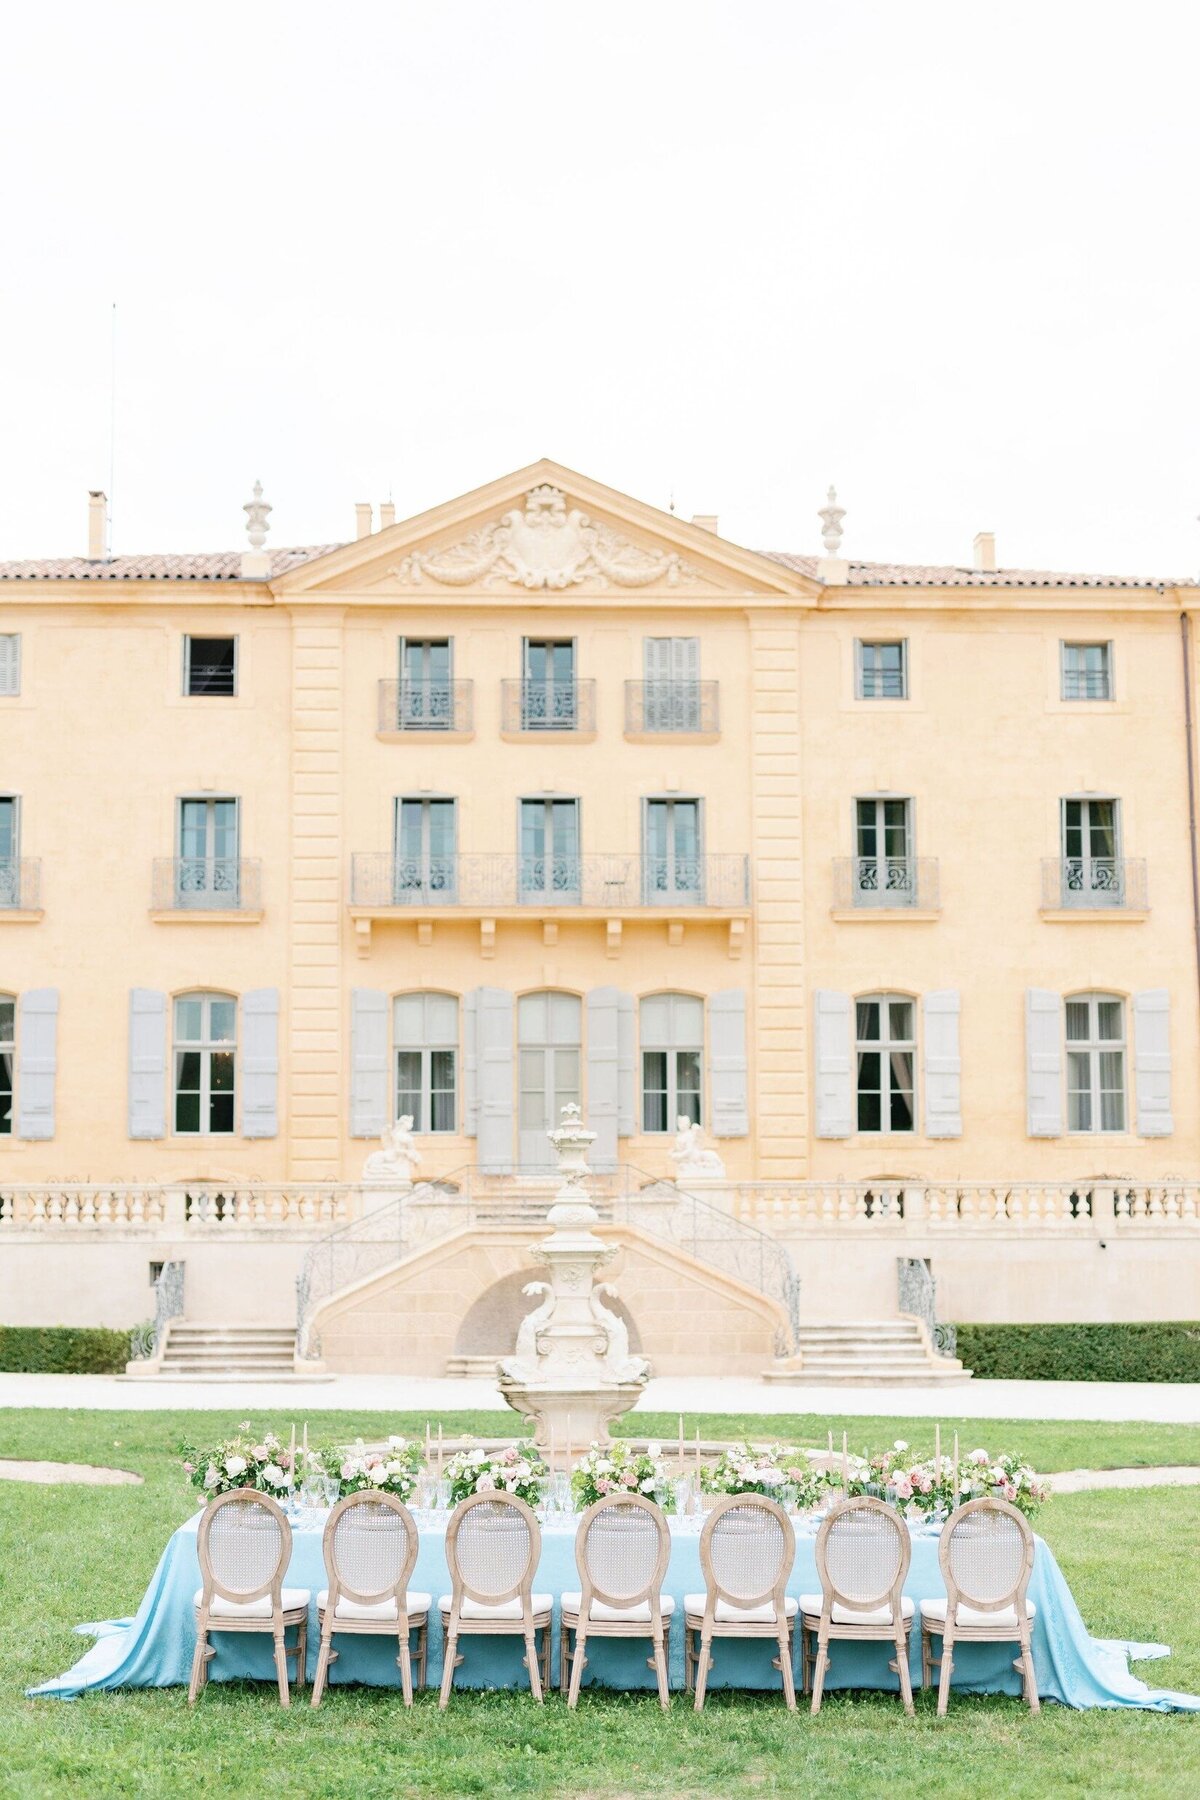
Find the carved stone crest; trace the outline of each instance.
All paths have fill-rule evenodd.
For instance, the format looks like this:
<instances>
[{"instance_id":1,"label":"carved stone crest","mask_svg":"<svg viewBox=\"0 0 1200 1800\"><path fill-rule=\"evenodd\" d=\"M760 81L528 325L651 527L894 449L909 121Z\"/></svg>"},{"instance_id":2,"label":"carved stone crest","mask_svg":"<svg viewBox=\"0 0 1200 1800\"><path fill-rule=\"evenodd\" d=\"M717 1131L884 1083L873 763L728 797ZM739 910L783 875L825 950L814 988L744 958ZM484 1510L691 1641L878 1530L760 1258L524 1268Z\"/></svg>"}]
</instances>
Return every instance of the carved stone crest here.
<instances>
[{"instance_id":1,"label":"carved stone crest","mask_svg":"<svg viewBox=\"0 0 1200 1800\"><path fill-rule=\"evenodd\" d=\"M426 578L447 586L494 586L504 581L531 589L564 589L591 579L605 580L621 587L639 588L663 579L673 586L681 576L696 574L676 552L652 552L638 546L576 508L569 508L563 491L545 483L529 491L523 509L512 510L453 545L434 552L413 552L388 572L407 585L420 585Z\"/></svg>"}]
</instances>

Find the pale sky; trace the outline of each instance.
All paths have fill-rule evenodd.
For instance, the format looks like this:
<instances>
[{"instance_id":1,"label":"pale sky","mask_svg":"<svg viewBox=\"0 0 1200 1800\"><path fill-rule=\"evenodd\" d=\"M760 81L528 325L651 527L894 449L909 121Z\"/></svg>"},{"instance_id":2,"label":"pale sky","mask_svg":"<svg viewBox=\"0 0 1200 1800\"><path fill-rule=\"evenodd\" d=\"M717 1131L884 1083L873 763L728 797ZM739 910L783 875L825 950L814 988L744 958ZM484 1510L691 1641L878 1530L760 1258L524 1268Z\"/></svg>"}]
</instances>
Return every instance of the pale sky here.
<instances>
[{"instance_id":1,"label":"pale sky","mask_svg":"<svg viewBox=\"0 0 1200 1800\"><path fill-rule=\"evenodd\" d=\"M968 562L975 530L995 530L1000 564L1184 576L1200 567L1198 10L1177 0L1007 0L1003 6L910 0L568 0L166 5L45 3L5 9L0 77L0 557L82 553L88 487L109 485L110 319L118 304L114 550L242 548L244 503L257 476L273 505L271 547L351 537L355 500L393 498L402 518L546 454L653 504L719 515L723 535L752 547L818 551L817 506L837 482L850 556Z\"/></svg>"}]
</instances>

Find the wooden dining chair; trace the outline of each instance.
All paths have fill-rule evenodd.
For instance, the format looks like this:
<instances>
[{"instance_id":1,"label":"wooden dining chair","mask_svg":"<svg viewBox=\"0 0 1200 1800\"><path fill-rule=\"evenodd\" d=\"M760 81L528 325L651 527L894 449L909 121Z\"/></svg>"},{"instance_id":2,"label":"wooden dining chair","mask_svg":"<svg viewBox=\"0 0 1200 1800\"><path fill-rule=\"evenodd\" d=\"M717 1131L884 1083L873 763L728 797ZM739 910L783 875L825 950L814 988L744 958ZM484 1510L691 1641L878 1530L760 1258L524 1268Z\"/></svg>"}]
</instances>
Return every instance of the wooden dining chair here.
<instances>
[{"instance_id":1,"label":"wooden dining chair","mask_svg":"<svg viewBox=\"0 0 1200 1800\"><path fill-rule=\"evenodd\" d=\"M939 1560L947 1598L921 1601L922 1686L929 1686L934 1666L940 1665L937 1716L947 1712L955 1642L1019 1642L1020 1653L1013 1666L1021 1673L1024 1694L1032 1712L1040 1712L1030 1633L1037 1607L1026 1598L1035 1555L1034 1534L1025 1516L1012 1504L993 1496L971 1500L955 1510L943 1528L939 1545ZM932 1638L942 1638L941 1658L933 1657Z\"/></svg>"},{"instance_id":2,"label":"wooden dining chair","mask_svg":"<svg viewBox=\"0 0 1200 1800\"><path fill-rule=\"evenodd\" d=\"M700 1558L707 1593L685 1595L685 1676L687 1688L695 1688L695 1711L703 1709L708 1673L713 1665L711 1645L714 1638L772 1638L778 1642L778 1656L772 1665L780 1669L787 1709L794 1711L796 1704L792 1666L793 1625L798 1603L783 1592L795 1558L794 1530L781 1505L755 1493L722 1497L708 1516L700 1537Z\"/></svg>"},{"instance_id":3,"label":"wooden dining chair","mask_svg":"<svg viewBox=\"0 0 1200 1800\"><path fill-rule=\"evenodd\" d=\"M531 1591L541 1552L541 1531L532 1508L515 1496L499 1493L476 1493L457 1504L447 1529L445 1551L453 1591L439 1600L444 1636L444 1661L438 1707L445 1709L452 1689L454 1669L464 1660L456 1651L459 1637L469 1635L522 1635L532 1694L540 1703L549 1684L553 1596Z\"/></svg>"},{"instance_id":4,"label":"wooden dining chair","mask_svg":"<svg viewBox=\"0 0 1200 1800\"><path fill-rule=\"evenodd\" d=\"M413 1704L413 1664L410 1633L417 1632L417 1685L425 1685L431 1594L409 1591L408 1586L418 1554L418 1530L410 1511L395 1494L363 1491L345 1496L333 1507L324 1531L323 1550L328 1586L317 1595L320 1645L311 1698L312 1707L320 1703L330 1663L338 1658L331 1641L336 1634L381 1635L396 1638L404 1704Z\"/></svg>"},{"instance_id":5,"label":"wooden dining chair","mask_svg":"<svg viewBox=\"0 0 1200 1800\"><path fill-rule=\"evenodd\" d=\"M835 1640L858 1642L880 1640L893 1642L896 1654L889 1667L897 1673L906 1714L912 1717L914 1710L908 1655L908 1642L915 1604L901 1592L911 1559L911 1538L900 1513L876 1497L854 1497L839 1501L825 1517L816 1538L815 1561L823 1592L799 1597L803 1686L811 1694L811 1713L820 1711L826 1674L830 1666L829 1643Z\"/></svg>"},{"instance_id":6,"label":"wooden dining chair","mask_svg":"<svg viewBox=\"0 0 1200 1800\"><path fill-rule=\"evenodd\" d=\"M208 1676L208 1664L217 1652L207 1641L212 1633L237 1632L271 1633L274 1645L274 1659L281 1706L290 1705L288 1658L296 1659L296 1687L304 1687L310 1590L282 1586L292 1550L292 1530L281 1508L271 1497L252 1489L240 1489L223 1494L208 1504L199 1522L197 1548L203 1584L194 1594L196 1640L187 1703L193 1705ZM294 1648L286 1647L286 1632L294 1626L298 1634Z\"/></svg>"},{"instance_id":7,"label":"wooden dining chair","mask_svg":"<svg viewBox=\"0 0 1200 1800\"><path fill-rule=\"evenodd\" d=\"M653 1650L647 1665L655 1671L661 1708L669 1709L668 1644L675 1599L660 1592L670 1557L670 1534L662 1508L642 1495L627 1493L601 1497L584 1512L576 1532L575 1555L582 1590L564 1592L561 1597L560 1640L560 1687L568 1688L568 1708L575 1708L583 1671L587 1664L586 1645L590 1637L650 1638Z\"/></svg>"}]
</instances>

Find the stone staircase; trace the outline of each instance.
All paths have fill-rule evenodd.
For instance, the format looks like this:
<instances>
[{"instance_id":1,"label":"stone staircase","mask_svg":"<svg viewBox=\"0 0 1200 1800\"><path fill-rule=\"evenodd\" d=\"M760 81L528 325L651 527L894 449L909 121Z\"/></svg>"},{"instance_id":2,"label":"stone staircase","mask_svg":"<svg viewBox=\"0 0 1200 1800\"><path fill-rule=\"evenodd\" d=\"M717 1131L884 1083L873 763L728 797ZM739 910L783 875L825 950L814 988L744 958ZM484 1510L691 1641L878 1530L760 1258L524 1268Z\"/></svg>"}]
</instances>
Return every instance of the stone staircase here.
<instances>
[{"instance_id":1,"label":"stone staircase","mask_svg":"<svg viewBox=\"0 0 1200 1800\"><path fill-rule=\"evenodd\" d=\"M938 1386L960 1384L971 1378L959 1360L933 1354L916 1318L901 1318L886 1321L800 1325L796 1335L801 1366L797 1371L769 1371L766 1380L801 1385L858 1386Z\"/></svg>"},{"instance_id":2,"label":"stone staircase","mask_svg":"<svg viewBox=\"0 0 1200 1800\"><path fill-rule=\"evenodd\" d=\"M161 1364L160 1379L269 1380L294 1379L295 1329L290 1327L205 1324L179 1319L170 1324Z\"/></svg>"},{"instance_id":3,"label":"stone staircase","mask_svg":"<svg viewBox=\"0 0 1200 1800\"><path fill-rule=\"evenodd\" d=\"M492 1355L455 1354L447 1359L444 1373L450 1378L485 1380L495 1380L497 1363L501 1357L512 1356L513 1350L507 1349Z\"/></svg>"}]
</instances>

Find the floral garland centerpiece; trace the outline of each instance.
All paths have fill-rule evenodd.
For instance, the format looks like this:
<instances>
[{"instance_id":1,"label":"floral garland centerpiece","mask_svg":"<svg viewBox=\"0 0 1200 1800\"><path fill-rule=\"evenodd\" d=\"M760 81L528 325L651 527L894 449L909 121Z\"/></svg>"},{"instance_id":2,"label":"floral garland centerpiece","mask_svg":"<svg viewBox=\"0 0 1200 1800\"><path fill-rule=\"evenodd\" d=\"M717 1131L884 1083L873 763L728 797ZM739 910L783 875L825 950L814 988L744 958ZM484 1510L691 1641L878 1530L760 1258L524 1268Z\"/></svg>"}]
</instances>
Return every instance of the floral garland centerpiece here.
<instances>
[{"instance_id":1,"label":"floral garland centerpiece","mask_svg":"<svg viewBox=\"0 0 1200 1800\"><path fill-rule=\"evenodd\" d=\"M572 1493L577 1509L584 1510L601 1498L636 1493L655 1502L665 1510L673 1510L675 1503L674 1486L663 1461L661 1446L651 1443L645 1452L636 1452L623 1440L616 1440L606 1447L594 1442L584 1457L574 1465L571 1480Z\"/></svg>"},{"instance_id":2,"label":"floral garland centerpiece","mask_svg":"<svg viewBox=\"0 0 1200 1800\"><path fill-rule=\"evenodd\" d=\"M292 1457L275 1432L255 1433L250 1421L243 1421L236 1435L215 1444L201 1445L184 1442L178 1446L184 1472L202 1501L242 1489L253 1489L281 1499L289 1491L292 1473Z\"/></svg>"},{"instance_id":3,"label":"floral garland centerpiece","mask_svg":"<svg viewBox=\"0 0 1200 1800\"><path fill-rule=\"evenodd\" d=\"M755 1449L744 1442L727 1447L714 1465L704 1465L701 1472L702 1491L718 1495L759 1494L783 1503L791 1498L801 1511L818 1504L825 1488L825 1478L813 1468L805 1454L779 1443Z\"/></svg>"},{"instance_id":4,"label":"floral garland centerpiece","mask_svg":"<svg viewBox=\"0 0 1200 1800\"><path fill-rule=\"evenodd\" d=\"M419 1444L398 1436L390 1436L386 1448L369 1450L360 1438L350 1447L329 1449L320 1454L320 1464L324 1472L338 1483L340 1496L366 1491L391 1493L406 1503L415 1492L423 1465L422 1451Z\"/></svg>"},{"instance_id":5,"label":"floral garland centerpiece","mask_svg":"<svg viewBox=\"0 0 1200 1800\"><path fill-rule=\"evenodd\" d=\"M1048 1497L1049 1489L1038 1478L1032 1467L1014 1453L1004 1453L994 1458L982 1447L969 1452L959 1467L958 1476L959 1503L982 1497L993 1497L1006 1500L1031 1520ZM945 1504L950 1508L954 1505L953 1470L944 1459L939 1490L946 1495Z\"/></svg>"},{"instance_id":6,"label":"floral garland centerpiece","mask_svg":"<svg viewBox=\"0 0 1200 1800\"><path fill-rule=\"evenodd\" d=\"M542 1498L542 1484L549 1474L549 1468L531 1443L520 1443L492 1453L481 1447L460 1451L446 1462L444 1473L450 1489L450 1500L454 1504L477 1493L501 1493L514 1495L534 1507Z\"/></svg>"}]
</instances>

